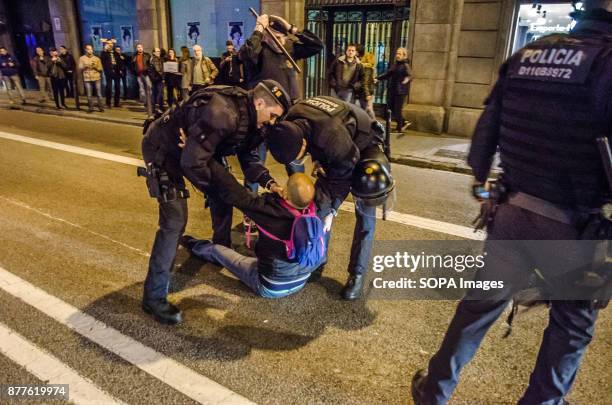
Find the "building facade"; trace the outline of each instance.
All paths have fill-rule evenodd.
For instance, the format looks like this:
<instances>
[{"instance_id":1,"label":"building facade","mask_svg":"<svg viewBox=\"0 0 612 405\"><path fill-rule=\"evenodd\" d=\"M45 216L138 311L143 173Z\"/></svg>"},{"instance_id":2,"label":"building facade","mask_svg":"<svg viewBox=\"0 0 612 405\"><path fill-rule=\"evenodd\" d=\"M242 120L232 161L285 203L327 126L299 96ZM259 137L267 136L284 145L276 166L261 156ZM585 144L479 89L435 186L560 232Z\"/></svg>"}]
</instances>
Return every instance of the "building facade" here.
<instances>
[{"instance_id":1,"label":"building facade","mask_svg":"<svg viewBox=\"0 0 612 405\"><path fill-rule=\"evenodd\" d=\"M414 123L414 129L437 134L445 133L465 137L471 136L501 64L513 51L528 42L548 33L567 32L573 23L568 15L572 8L570 0L260 0L28 0L0 0L0 42L25 62L33 55L34 47L67 45L77 57L84 44L91 43L98 51L104 38L115 38L128 54L141 42L148 49L159 46L163 48L202 45L205 53L212 57L220 56L229 38L239 47L252 32L255 20L248 8L253 8L259 12L284 16L289 22L298 22L320 35L327 47L321 55L308 61L304 67L303 88L306 95L327 94L326 68L333 57L341 53L349 42L361 43L376 56L379 74L387 68L398 46L407 47L411 57L413 72L410 95L403 114ZM375 101L381 105L385 100L385 87L379 83Z\"/></svg>"}]
</instances>

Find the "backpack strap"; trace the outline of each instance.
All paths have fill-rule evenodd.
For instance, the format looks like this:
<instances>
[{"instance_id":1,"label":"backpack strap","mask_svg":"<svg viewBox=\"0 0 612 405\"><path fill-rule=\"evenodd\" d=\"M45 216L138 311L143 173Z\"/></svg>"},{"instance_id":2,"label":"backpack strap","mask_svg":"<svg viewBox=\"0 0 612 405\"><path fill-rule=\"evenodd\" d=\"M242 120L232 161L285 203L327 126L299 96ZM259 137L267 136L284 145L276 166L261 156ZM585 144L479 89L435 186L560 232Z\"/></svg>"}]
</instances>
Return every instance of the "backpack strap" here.
<instances>
[{"instance_id":1,"label":"backpack strap","mask_svg":"<svg viewBox=\"0 0 612 405\"><path fill-rule=\"evenodd\" d=\"M281 199L280 204L291 213L295 217L299 217L305 215L311 215L315 213L316 211L314 204L314 201L311 201L309 205L301 212L299 211L288 203L285 199Z\"/></svg>"}]
</instances>

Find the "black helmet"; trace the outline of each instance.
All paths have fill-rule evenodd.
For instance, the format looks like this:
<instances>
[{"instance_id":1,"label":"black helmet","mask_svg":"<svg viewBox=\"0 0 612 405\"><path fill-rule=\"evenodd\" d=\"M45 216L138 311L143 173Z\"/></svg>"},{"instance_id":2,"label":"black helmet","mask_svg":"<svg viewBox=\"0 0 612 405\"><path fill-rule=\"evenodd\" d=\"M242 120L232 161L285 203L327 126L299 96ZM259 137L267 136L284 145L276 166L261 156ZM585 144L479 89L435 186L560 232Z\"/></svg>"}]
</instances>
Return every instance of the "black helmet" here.
<instances>
[{"instance_id":1,"label":"black helmet","mask_svg":"<svg viewBox=\"0 0 612 405\"><path fill-rule=\"evenodd\" d=\"M384 204L388 197L395 187L395 183L390 172L390 165L386 156L379 148L375 148L363 155L353 170L353 174L351 188L351 192L355 198L361 200L365 206L378 206Z\"/></svg>"}]
</instances>

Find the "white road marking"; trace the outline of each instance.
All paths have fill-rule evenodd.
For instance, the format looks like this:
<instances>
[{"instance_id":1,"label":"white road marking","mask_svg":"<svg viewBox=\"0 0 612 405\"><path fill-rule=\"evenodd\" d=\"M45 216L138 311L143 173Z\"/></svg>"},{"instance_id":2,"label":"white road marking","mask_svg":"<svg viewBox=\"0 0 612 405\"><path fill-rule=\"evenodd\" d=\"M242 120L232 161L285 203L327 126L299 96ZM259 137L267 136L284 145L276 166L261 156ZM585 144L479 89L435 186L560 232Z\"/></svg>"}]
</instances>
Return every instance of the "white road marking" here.
<instances>
[{"instance_id":1,"label":"white road marking","mask_svg":"<svg viewBox=\"0 0 612 405\"><path fill-rule=\"evenodd\" d=\"M388 216L387 220L401 224L418 228L474 240L483 240L485 236L485 232L478 232L474 233L472 228L460 225L438 221L432 219L391 211ZM144 162L141 160L118 155L70 145L43 140L0 131L0 138L16 141L82 155L134 166L143 166ZM345 202L341 206L342 210L349 212L354 212L354 204Z\"/></svg>"},{"instance_id":2,"label":"white road marking","mask_svg":"<svg viewBox=\"0 0 612 405\"><path fill-rule=\"evenodd\" d=\"M110 396L99 388L87 378L81 376L74 370L50 354L39 348L16 332L10 329L4 324L0 322L0 352L10 359L47 384L68 384L68 396L70 401L79 404L121 404L124 403Z\"/></svg>"},{"instance_id":3,"label":"white road marking","mask_svg":"<svg viewBox=\"0 0 612 405\"><path fill-rule=\"evenodd\" d=\"M174 360L123 334L48 293L0 267L0 289L19 299L88 339L122 358L147 373L192 399L203 404L228 405L253 404L252 402L227 388L200 374Z\"/></svg>"}]
</instances>

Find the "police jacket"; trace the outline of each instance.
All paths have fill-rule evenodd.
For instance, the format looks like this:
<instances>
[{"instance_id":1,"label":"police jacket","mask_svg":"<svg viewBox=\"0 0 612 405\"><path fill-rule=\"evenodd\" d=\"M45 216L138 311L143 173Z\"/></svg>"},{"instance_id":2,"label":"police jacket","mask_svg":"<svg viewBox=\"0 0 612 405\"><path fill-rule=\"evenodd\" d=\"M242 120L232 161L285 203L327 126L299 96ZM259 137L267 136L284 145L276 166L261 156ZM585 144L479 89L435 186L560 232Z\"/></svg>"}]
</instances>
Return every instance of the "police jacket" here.
<instances>
[{"instance_id":1,"label":"police jacket","mask_svg":"<svg viewBox=\"0 0 612 405\"><path fill-rule=\"evenodd\" d=\"M294 217L280 202L281 198L275 193L264 193L260 195L250 191L237 181L221 164L213 160L209 163L212 176L212 188L215 194L226 203L237 208L273 235L284 240L290 240ZM261 275L280 281L292 281L308 273L313 269L288 266L278 266L278 264L289 263L284 243L269 238L262 231L255 246L255 253L258 259L258 269ZM290 269L288 274L284 269Z\"/></svg>"},{"instance_id":2,"label":"police jacket","mask_svg":"<svg viewBox=\"0 0 612 405\"><path fill-rule=\"evenodd\" d=\"M200 190L205 193L210 183L211 176L208 164L211 159L221 161L223 157L236 154L247 181L260 183L263 187L268 187L273 180L269 172L259 158L256 149L262 139L259 135L256 126L256 113L253 106L252 95L248 92L238 87L222 86L210 86L192 94L189 99L178 108L178 112L170 116L175 117L176 124L183 128L187 136L187 141L181 156L181 165L184 175Z\"/></svg>"},{"instance_id":3,"label":"police jacket","mask_svg":"<svg viewBox=\"0 0 612 405\"><path fill-rule=\"evenodd\" d=\"M353 104L342 101L335 98L324 96L319 96L300 101L290 108L286 118L302 127L306 135L307 151L311 156L313 161L317 161L322 167L326 173L326 177L319 177L316 183L316 201L322 217L337 209L349 194L353 170L360 158L360 153L373 146L382 146L384 135L377 122L368 116L366 112Z\"/></svg>"},{"instance_id":4,"label":"police jacket","mask_svg":"<svg viewBox=\"0 0 612 405\"><path fill-rule=\"evenodd\" d=\"M0 54L0 72L3 76L10 77L18 74L19 72L18 70L20 66L18 62L14 57L9 54L2 56Z\"/></svg>"},{"instance_id":5,"label":"police jacket","mask_svg":"<svg viewBox=\"0 0 612 405\"><path fill-rule=\"evenodd\" d=\"M499 147L501 165L505 174L505 180L510 191L519 191L543 199L559 206L580 210L600 207L607 189L602 162L596 144L596 137L612 135L612 23L612 13L601 12L587 13L569 35L551 35L530 44L515 54L501 67L499 79L486 103L486 108L477 125L468 159L477 181L486 181L495 153Z\"/></svg>"},{"instance_id":6,"label":"police jacket","mask_svg":"<svg viewBox=\"0 0 612 405\"><path fill-rule=\"evenodd\" d=\"M288 72L292 68L289 64L288 60L284 54L273 45L268 44L269 39L265 38L269 35L258 31L254 31L252 35L240 49L239 55L245 66L249 88L252 88L262 80L268 79L272 79L276 81L285 89L290 89L291 85ZM307 58L317 54L323 49L323 44L317 36L308 30L304 30L295 34L297 41L288 40L285 47L295 61Z\"/></svg>"}]
</instances>

